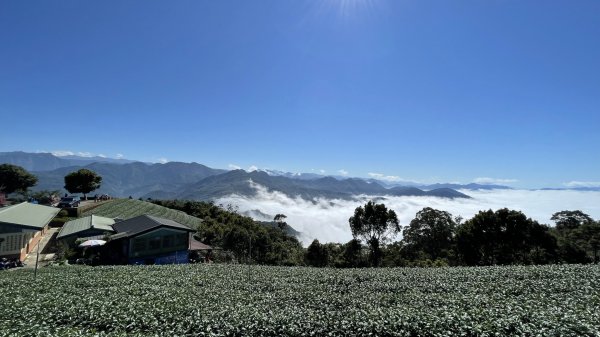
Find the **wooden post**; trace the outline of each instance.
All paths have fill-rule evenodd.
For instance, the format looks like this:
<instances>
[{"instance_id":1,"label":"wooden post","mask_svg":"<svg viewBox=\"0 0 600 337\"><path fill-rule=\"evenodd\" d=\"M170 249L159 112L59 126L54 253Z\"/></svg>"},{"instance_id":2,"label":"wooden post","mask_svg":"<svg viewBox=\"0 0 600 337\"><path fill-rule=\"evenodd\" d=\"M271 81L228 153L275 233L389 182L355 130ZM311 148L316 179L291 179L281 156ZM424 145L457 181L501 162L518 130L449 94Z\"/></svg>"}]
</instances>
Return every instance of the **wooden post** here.
<instances>
[{"instance_id":1,"label":"wooden post","mask_svg":"<svg viewBox=\"0 0 600 337\"><path fill-rule=\"evenodd\" d=\"M37 275L38 265L40 249L41 239L41 237L39 241L38 239L37 247L36 260L34 272L34 282L37 278Z\"/></svg>"},{"instance_id":2,"label":"wooden post","mask_svg":"<svg viewBox=\"0 0 600 337\"><path fill-rule=\"evenodd\" d=\"M250 287L251 277L250 269L251 257L251 237L249 237L249 251L248 268L248 284Z\"/></svg>"}]
</instances>

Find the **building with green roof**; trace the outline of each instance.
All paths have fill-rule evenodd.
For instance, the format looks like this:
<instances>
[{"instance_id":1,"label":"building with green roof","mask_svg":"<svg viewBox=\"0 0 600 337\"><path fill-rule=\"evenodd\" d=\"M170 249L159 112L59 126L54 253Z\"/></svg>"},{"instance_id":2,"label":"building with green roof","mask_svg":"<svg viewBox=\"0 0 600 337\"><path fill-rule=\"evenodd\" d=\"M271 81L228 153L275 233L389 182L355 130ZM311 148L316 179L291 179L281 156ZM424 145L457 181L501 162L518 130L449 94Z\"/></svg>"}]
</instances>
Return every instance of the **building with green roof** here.
<instances>
[{"instance_id":1,"label":"building with green roof","mask_svg":"<svg viewBox=\"0 0 600 337\"><path fill-rule=\"evenodd\" d=\"M113 227L116 233L110 237L109 242L104 246L105 252L114 263L125 264L176 264L188 262L188 253L190 246L190 234L195 231L187 226L171 220L145 214L115 223Z\"/></svg>"},{"instance_id":2,"label":"building with green roof","mask_svg":"<svg viewBox=\"0 0 600 337\"><path fill-rule=\"evenodd\" d=\"M17 258L23 261L26 256L37 243L46 231L50 222L61 210L57 208L24 202L11 206L0 208L0 257L11 258Z\"/></svg>"},{"instance_id":3,"label":"building with green roof","mask_svg":"<svg viewBox=\"0 0 600 337\"><path fill-rule=\"evenodd\" d=\"M57 240L62 240L66 242L71 243L80 238L85 238L115 233L113 226L115 219L93 215L91 215L70 221L64 224L57 236Z\"/></svg>"}]
</instances>

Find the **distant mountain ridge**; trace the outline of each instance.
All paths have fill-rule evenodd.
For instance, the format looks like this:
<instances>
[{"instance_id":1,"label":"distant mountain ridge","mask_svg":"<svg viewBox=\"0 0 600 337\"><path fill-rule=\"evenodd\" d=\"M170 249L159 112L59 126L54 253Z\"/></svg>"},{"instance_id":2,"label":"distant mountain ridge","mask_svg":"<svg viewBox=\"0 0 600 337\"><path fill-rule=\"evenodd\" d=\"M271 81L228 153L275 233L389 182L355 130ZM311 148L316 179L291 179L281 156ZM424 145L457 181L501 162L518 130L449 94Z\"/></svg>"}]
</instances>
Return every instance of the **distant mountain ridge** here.
<instances>
[{"instance_id":1,"label":"distant mountain ridge","mask_svg":"<svg viewBox=\"0 0 600 337\"><path fill-rule=\"evenodd\" d=\"M170 162L163 164L147 164L138 162L128 164L94 163L83 166L73 166L60 168L52 171L32 171L38 176L39 181L35 189L62 190L64 185L64 175L84 167L97 173L104 179L99 190L92 192L94 193L125 197L130 196L137 198L153 191L160 191L174 193L183 188L188 184L194 183L212 175L221 174L228 171L209 168L201 164L193 163Z\"/></svg>"},{"instance_id":2,"label":"distant mountain ridge","mask_svg":"<svg viewBox=\"0 0 600 337\"><path fill-rule=\"evenodd\" d=\"M319 198L331 198L350 199L357 195L392 196L431 196L449 198L468 198L470 197L455 190L442 188L429 191L425 191L412 187L407 189L399 188L388 189L376 183L370 183L358 178L351 178L340 180L330 177L324 177L312 180L293 179L282 176L273 176L261 171L247 172L243 170L236 170L221 174L210 176L194 184L189 185L178 193L173 194L157 191L146 194L145 198L168 198L200 200L212 200L233 194L252 198L257 192L257 185L264 187L270 192L280 192L292 197L301 197L308 200Z\"/></svg>"},{"instance_id":3,"label":"distant mountain ridge","mask_svg":"<svg viewBox=\"0 0 600 337\"><path fill-rule=\"evenodd\" d=\"M544 190L553 191L551 190L558 191L566 190L581 191L589 191L587 192L594 191L600 191L600 185L599 187L591 186L588 187L582 186L578 187L558 188L543 188L540 190Z\"/></svg>"},{"instance_id":4,"label":"distant mountain ridge","mask_svg":"<svg viewBox=\"0 0 600 337\"><path fill-rule=\"evenodd\" d=\"M467 184L445 183L435 183L437 184L422 185L418 186L423 189L428 190L443 188L457 189L478 190L483 190L504 189L513 189L508 186L488 184L483 184L471 183Z\"/></svg>"},{"instance_id":5,"label":"distant mountain ridge","mask_svg":"<svg viewBox=\"0 0 600 337\"><path fill-rule=\"evenodd\" d=\"M65 167L76 166L83 166L98 162L104 162L116 164L124 164L137 162L132 160L101 157L97 156L93 157L85 157L72 155L62 156L57 156L50 153L30 153L19 151L12 152L0 152L0 163L6 163L20 166L29 171L50 171Z\"/></svg>"},{"instance_id":6,"label":"distant mountain ridge","mask_svg":"<svg viewBox=\"0 0 600 337\"><path fill-rule=\"evenodd\" d=\"M22 166L37 175L40 180L33 190L56 190L63 191L64 175L84 167L96 172L103 177L101 188L92 193L105 194L122 197L130 196L136 198L213 200L234 194L250 197L256 195L259 186L264 187L267 191L283 193L291 197L300 197L310 200L317 198L335 198L348 199L360 195L385 196L429 196L449 198L468 198L468 196L442 184L428 190L412 186L398 186L387 188L377 181L360 178L349 178L325 176L314 174L295 174L276 171L259 171L247 172L243 170L230 171L212 168L196 163L169 162L164 164L152 164L132 161L122 162L117 159L108 160L102 157L92 158L71 156L67 158L58 157L48 153L2 152L0 156L0 163L9 163ZM88 162L97 159L101 161Z\"/></svg>"},{"instance_id":7,"label":"distant mountain ridge","mask_svg":"<svg viewBox=\"0 0 600 337\"><path fill-rule=\"evenodd\" d=\"M399 187L416 187L425 190L431 190L443 188L455 189L478 190L508 189L512 189L511 187L502 185L470 183L466 184L454 183L445 183L425 184L416 182L402 181L403 182L381 180L373 178L351 178L354 179L360 179L369 182L373 182L388 188ZM326 177L331 177L340 180L350 179L348 177L338 176L330 176L312 173L294 173L265 169L258 170L266 173L272 176L282 176L295 179L306 180L314 180Z\"/></svg>"}]
</instances>

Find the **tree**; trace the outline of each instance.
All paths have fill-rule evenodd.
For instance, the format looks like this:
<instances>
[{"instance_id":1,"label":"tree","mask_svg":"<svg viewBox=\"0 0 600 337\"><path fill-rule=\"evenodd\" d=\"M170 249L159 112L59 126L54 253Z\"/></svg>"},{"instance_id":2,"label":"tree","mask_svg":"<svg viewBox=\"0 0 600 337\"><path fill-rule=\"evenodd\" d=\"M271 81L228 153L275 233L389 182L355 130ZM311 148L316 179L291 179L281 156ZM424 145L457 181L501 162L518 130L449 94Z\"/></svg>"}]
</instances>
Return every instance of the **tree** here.
<instances>
[{"instance_id":1,"label":"tree","mask_svg":"<svg viewBox=\"0 0 600 337\"><path fill-rule=\"evenodd\" d=\"M562 230L568 230L577 228L582 225L588 223L593 223L593 219L588 215L579 210L571 211L566 210L564 211L557 212L552 215L551 220L555 221L556 227L559 231Z\"/></svg>"},{"instance_id":2,"label":"tree","mask_svg":"<svg viewBox=\"0 0 600 337\"><path fill-rule=\"evenodd\" d=\"M382 266L387 267L404 267L409 266L412 259L406 256L407 250L403 241L397 241L385 246L383 253Z\"/></svg>"},{"instance_id":3,"label":"tree","mask_svg":"<svg viewBox=\"0 0 600 337\"><path fill-rule=\"evenodd\" d=\"M521 212L504 208L496 211L489 210L480 212L457 228L457 249L463 262L468 265L527 264L535 262L540 263L548 263L553 262L556 249L556 240L549 233L549 228L527 217ZM547 256L546 261L540 262L540 256Z\"/></svg>"},{"instance_id":4,"label":"tree","mask_svg":"<svg viewBox=\"0 0 600 337\"><path fill-rule=\"evenodd\" d=\"M251 252L249 251L250 247L251 235L246 229L238 227L233 227L229 232L225 233L223 240L222 247L226 250L228 250L234 253L238 261L243 261L243 257L249 258ZM245 261L249 263L249 260ZM256 247L253 248L256 250Z\"/></svg>"},{"instance_id":5,"label":"tree","mask_svg":"<svg viewBox=\"0 0 600 337\"><path fill-rule=\"evenodd\" d=\"M360 241L356 239L352 239L341 247L342 251L341 265L342 267L351 268L363 267L367 266L365 259L363 256L363 247Z\"/></svg>"},{"instance_id":6,"label":"tree","mask_svg":"<svg viewBox=\"0 0 600 337\"><path fill-rule=\"evenodd\" d=\"M282 214L276 214L274 218L274 220L277 224L280 229L283 231L287 224L284 220L288 217L286 215Z\"/></svg>"},{"instance_id":7,"label":"tree","mask_svg":"<svg viewBox=\"0 0 600 337\"><path fill-rule=\"evenodd\" d=\"M324 267L328 265L328 252L322 244L316 239L307 247L305 255L305 261L307 265L311 266L320 267Z\"/></svg>"},{"instance_id":8,"label":"tree","mask_svg":"<svg viewBox=\"0 0 600 337\"><path fill-rule=\"evenodd\" d=\"M600 226L587 214L579 210L571 211L565 210L553 214L551 218L556 224L556 234L559 239L561 257L565 262L576 263L583 263L591 261L598 262L599 258L597 253L600 249Z\"/></svg>"},{"instance_id":9,"label":"tree","mask_svg":"<svg viewBox=\"0 0 600 337\"><path fill-rule=\"evenodd\" d=\"M37 200L40 204L45 205L49 205L53 203L58 197L60 195L60 191L56 190L51 191L47 190L43 190L32 193L31 197Z\"/></svg>"},{"instance_id":10,"label":"tree","mask_svg":"<svg viewBox=\"0 0 600 337\"><path fill-rule=\"evenodd\" d=\"M456 224L452 216L449 212L437 210L427 206L417 213L415 217L403 231L403 240L406 245L406 249L410 251L415 255L425 255L425 259L435 260L441 258L448 259L454 242Z\"/></svg>"},{"instance_id":11,"label":"tree","mask_svg":"<svg viewBox=\"0 0 600 337\"><path fill-rule=\"evenodd\" d=\"M576 230L577 234L576 235L579 246L583 248L588 254L591 260L595 263L600 262L599 252L600 250L600 222L587 222L582 225Z\"/></svg>"},{"instance_id":12,"label":"tree","mask_svg":"<svg viewBox=\"0 0 600 337\"><path fill-rule=\"evenodd\" d=\"M27 171L22 167L10 164L0 164L0 192L8 194L15 192L26 192L28 188L33 186L38 183L38 178Z\"/></svg>"},{"instance_id":13,"label":"tree","mask_svg":"<svg viewBox=\"0 0 600 337\"><path fill-rule=\"evenodd\" d=\"M381 260L381 245L391 236L400 232L401 228L396 213L392 210L388 210L384 204L377 204L370 200L364 207L360 206L355 209L354 216L349 218L349 222L353 237L364 240L369 246L370 250L370 258L372 266L378 266Z\"/></svg>"},{"instance_id":14,"label":"tree","mask_svg":"<svg viewBox=\"0 0 600 337\"><path fill-rule=\"evenodd\" d=\"M82 169L70 173L64 177L65 184L64 188L71 193L84 193L84 199L87 200L87 194L99 188L102 181L102 177L90 170L86 169Z\"/></svg>"}]
</instances>

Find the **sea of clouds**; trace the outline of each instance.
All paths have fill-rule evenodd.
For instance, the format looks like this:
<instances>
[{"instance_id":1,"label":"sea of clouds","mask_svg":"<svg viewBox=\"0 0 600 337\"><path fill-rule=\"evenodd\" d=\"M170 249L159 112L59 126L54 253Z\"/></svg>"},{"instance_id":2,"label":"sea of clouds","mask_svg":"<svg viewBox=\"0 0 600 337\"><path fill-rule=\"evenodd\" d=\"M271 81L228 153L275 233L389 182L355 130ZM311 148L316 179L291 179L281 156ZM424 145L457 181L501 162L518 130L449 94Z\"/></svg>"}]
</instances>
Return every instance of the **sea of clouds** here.
<instances>
[{"instance_id":1,"label":"sea of clouds","mask_svg":"<svg viewBox=\"0 0 600 337\"><path fill-rule=\"evenodd\" d=\"M357 196L357 200L327 199L308 200L298 197L293 198L279 192L271 191L257 184L251 183L256 190L256 196L252 198L236 195L232 195L216 200L217 204L238 206L239 212L253 216L256 220L271 221L275 214L282 213L286 215L288 224L302 233L301 240L306 246L315 238L322 242L348 242L352 237L348 222L356 207L363 205L370 199L384 204L397 213L401 225L407 226L418 211L426 207L447 211L454 215L468 219L481 210L507 208L521 211L529 217L542 223L554 225L550 219L553 213L563 210L581 210L595 219L600 219L600 192L565 190L461 190L472 199L452 199L433 197L421 197Z\"/></svg>"}]
</instances>

